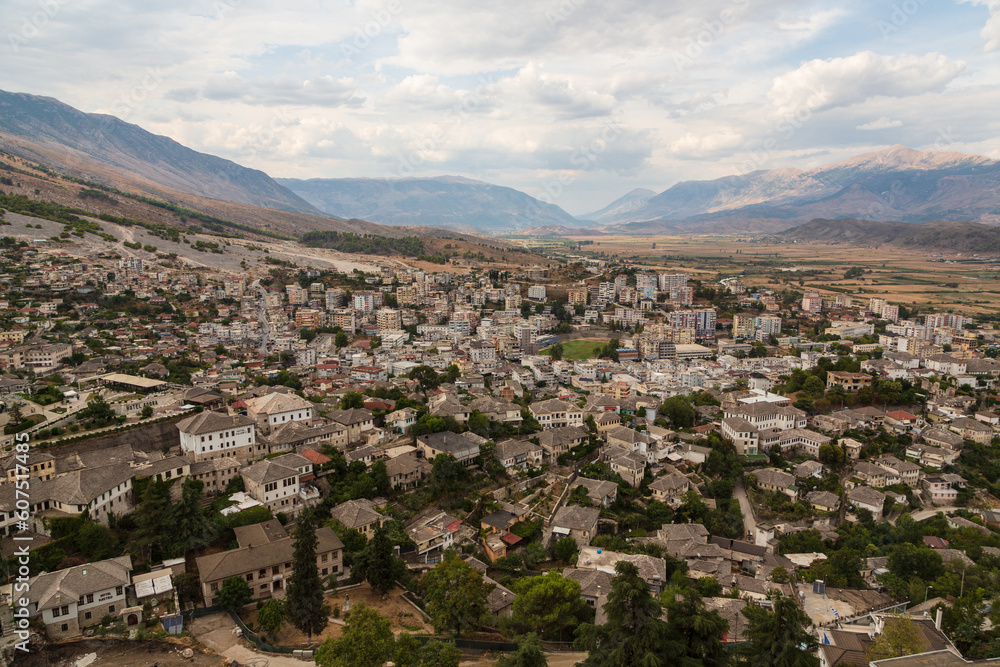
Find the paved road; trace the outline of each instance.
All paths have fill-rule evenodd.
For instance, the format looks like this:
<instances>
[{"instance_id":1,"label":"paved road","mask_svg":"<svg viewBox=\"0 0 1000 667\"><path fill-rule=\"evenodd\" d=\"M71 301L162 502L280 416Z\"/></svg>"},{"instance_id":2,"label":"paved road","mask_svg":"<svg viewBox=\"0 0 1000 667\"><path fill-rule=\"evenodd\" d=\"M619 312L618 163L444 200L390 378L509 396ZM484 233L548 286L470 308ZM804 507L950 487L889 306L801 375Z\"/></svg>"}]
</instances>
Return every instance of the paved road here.
<instances>
[{"instance_id":1,"label":"paved road","mask_svg":"<svg viewBox=\"0 0 1000 667\"><path fill-rule=\"evenodd\" d=\"M938 507L926 510L922 510L911 515L914 520L918 522L932 517L941 512L945 513L946 515L951 513L958 509L957 507L946 506L944 507Z\"/></svg>"},{"instance_id":2,"label":"paved road","mask_svg":"<svg viewBox=\"0 0 1000 667\"><path fill-rule=\"evenodd\" d=\"M755 535L756 525L755 516L752 510L749 498L742 479L737 479L734 489L734 495L737 499L744 517L744 527L746 531L751 531L751 535Z\"/></svg>"}]
</instances>

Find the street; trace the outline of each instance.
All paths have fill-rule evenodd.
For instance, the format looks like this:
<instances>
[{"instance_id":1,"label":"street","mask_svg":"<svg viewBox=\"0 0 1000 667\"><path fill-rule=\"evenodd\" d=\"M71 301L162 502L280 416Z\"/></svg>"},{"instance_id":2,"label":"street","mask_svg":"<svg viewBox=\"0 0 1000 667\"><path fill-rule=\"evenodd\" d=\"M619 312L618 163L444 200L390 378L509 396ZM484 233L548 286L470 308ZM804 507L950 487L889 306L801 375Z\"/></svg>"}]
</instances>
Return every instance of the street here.
<instances>
[{"instance_id":1,"label":"street","mask_svg":"<svg viewBox=\"0 0 1000 667\"><path fill-rule=\"evenodd\" d=\"M737 499L744 517L744 525L745 531L749 531L752 536L755 535L756 527L756 523L755 516L752 510L747 491L743 483L743 479L737 479L734 489L734 495Z\"/></svg>"}]
</instances>

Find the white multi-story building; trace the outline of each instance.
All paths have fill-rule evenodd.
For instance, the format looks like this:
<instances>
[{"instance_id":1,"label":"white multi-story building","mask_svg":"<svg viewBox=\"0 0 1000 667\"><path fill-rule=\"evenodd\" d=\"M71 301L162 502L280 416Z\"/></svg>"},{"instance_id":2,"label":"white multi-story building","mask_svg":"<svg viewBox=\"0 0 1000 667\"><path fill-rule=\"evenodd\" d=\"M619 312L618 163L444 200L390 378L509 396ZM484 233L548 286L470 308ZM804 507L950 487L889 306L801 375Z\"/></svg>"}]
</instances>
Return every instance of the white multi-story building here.
<instances>
[{"instance_id":1,"label":"white multi-story building","mask_svg":"<svg viewBox=\"0 0 1000 667\"><path fill-rule=\"evenodd\" d=\"M817 314L822 312L823 300L817 292L806 292L802 299L801 306L803 311L813 314Z\"/></svg>"},{"instance_id":2,"label":"white multi-story building","mask_svg":"<svg viewBox=\"0 0 1000 667\"><path fill-rule=\"evenodd\" d=\"M528 298L532 300L537 300L542 301L546 299L546 287L542 285L531 285L528 290Z\"/></svg>"},{"instance_id":3,"label":"white multi-story building","mask_svg":"<svg viewBox=\"0 0 1000 667\"><path fill-rule=\"evenodd\" d=\"M782 321L780 317L776 316L759 316L754 319L754 327L758 333L760 332L767 336L777 336L781 334Z\"/></svg>"},{"instance_id":4,"label":"white multi-story building","mask_svg":"<svg viewBox=\"0 0 1000 667\"><path fill-rule=\"evenodd\" d=\"M393 331L401 329L401 315L399 310L388 308L381 308L376 313L376 320L377 326L380 332Z\"/></svg>"},{"instance_id":5,"label":"white multi-story building","mask_svg":"<svg viewBox=\"0 0 1000 667\"><path fill-rule=\"evenodd\" d=\"M293 421L308 422L313 418L313 403L294 394L285 394L274 393L246 400L247 414L265 434L286 423Z\"/></svg>"},{"instance_id":6,"label":"white multi-story building","mask_svg":"<svg viewBox=\"0 0 1000 667\"><path fill-rule=\"evenodd\" d=\"M258 453L257 448L255 423L252 418L240 415L231 416L213 411L206 411L187 418L177 423L182 451L191 456L197 461L226 457L250 458Z\"/></svg>"},{"instance_id":7,"label":"white multi-story building","mask_svg":"<svg viewBox=\"0 0 1000 667\"><path fill-rule=\"evenodd\" d=\"M689 279L689 275L677 273L678 274L661 274L659 277L659 287L661 291L668 292L672 289L678 287L685 286Z\"/></svg>"},{"instance_id":8,"label":"white multi-story building","mask_svg":"<svg viewBox=\"0 0 1000 667\"><path fill-rule=\"evenodd\" d=\"M668 322L674 329L694 329L696 338L703 339L714 339L716 324L716 312L714 308L673 311L668 314Z\"/></svg>"}]
</instances>

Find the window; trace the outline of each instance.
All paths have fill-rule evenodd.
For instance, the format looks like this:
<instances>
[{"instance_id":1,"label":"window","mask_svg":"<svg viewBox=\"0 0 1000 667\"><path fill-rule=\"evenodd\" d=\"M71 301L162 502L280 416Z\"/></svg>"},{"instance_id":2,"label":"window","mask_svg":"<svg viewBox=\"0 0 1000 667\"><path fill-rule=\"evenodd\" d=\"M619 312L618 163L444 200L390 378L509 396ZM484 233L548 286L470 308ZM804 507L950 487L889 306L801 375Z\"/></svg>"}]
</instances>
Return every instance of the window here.
<instances>
[{"instance_id":1,"label":"window","mask_svg":"<svg viewBox=\"0 0 1000 667\"><path fill-rule=\"evenodd\" d=\"M93 603L94 599L94 595L92 594L87 594L86 599L86 603L89 604Z\"/></svg>"},{"instance_id":2,"label":"window","mask_svg":"<svg viewBox=\"0 0 1000 667\"><path fill-rule=\"evenodd\" d=\"M328 574L328 568L323 568L321 573L324 577L325 576Z\"/></svg>"},{"instance_id":3,"label":"window","mask_svg":"<svg viewBox=\"0 0 1000 667\"><path fill-rule=\"evenodd\" d=\"M211 583L210 588L211 592L215 592L219 590L219 585L216 581L216 583Z\"/></svg>"},{"instance_id":4,"label":"window","mask_svg":"<svg viewBox=\"0 0 1000 667\"><path fill-rule=\"evenodd\" d=\"M251 573L249 573L246 575L246 579L248 582L252 582L253 580L253 574Z\"/></svg>"},{"instance_id":5,"label":"window","mask_svg":"<svg viewBox=\"0 0 1000 667\"><path fill-rule=\"evenodd\" d=\"M264 578L266 575L266 567L265 569L261 569L258 574L258 579Z\"/></svg>"},{"instance_id":6,"label":"window","mask_svg":"<svg viewBox=\"0 0 1000 667\"><path fill-rule=\"evenodd\" d=\"M325 562L324 563L328 561L328 555L330 554L324 553L323 553L321 557L321 562Z\"/></svg>"},{"instance_id":7,"label":"window","mask_svg":"<svg viewBox=\"0 0 1000 667\"><path fill-rule=\"evenodd\" d=\"M109 613L114 613L116 609L115 605L109 605Z\"/></svg>"},{"instance_id":8,"label":"window","mask_svg":"<svg viewBox=\"0 0 1000 667\"><path fill-rule=\"evenodd\" d=\"M265 583L260 585L260 591L265 591L265 593L268 589L268 584Z\"/></svg>"},{"instance_id":9,"label":"window","mask_svg":"<svg viewBox=\"0 0 1000 667\"><path fill-rule=\"evenodd\" d=\"M92 612L88 612L90 611L84 613L86 614L84 615L86 620L90 620L92 616Z\"/></svg>"},{"instance_id":10,"label":"window","mask_svg":"<svg viewBox=\"0 0 1000 667\"><path fill-rule=\"evenodd\" d=\"M275 566L273 567L272 568L272 575L274 576L278 575L280 570L279 566Z\"/></svg>"},{"instance_id":11,"label":"window","mask_svg":"<svg viewBox=\"0 0 1000 667\"><path fill-rule=\"evenodd\" d=\"M119 596L123 594L123 587L119 586L120 587L116 587L116 595L120 595Z\"/></svg>"},{"instance_id":12,"label":"window","mask_svg":"<svg viewBox=\"0 0 1000 667\"><path fill-rule=\"evenodd\" d=\"M68 631L68 624L62 624L61 627L61 631L66 632Z\"/></svg>"}]
</instances>

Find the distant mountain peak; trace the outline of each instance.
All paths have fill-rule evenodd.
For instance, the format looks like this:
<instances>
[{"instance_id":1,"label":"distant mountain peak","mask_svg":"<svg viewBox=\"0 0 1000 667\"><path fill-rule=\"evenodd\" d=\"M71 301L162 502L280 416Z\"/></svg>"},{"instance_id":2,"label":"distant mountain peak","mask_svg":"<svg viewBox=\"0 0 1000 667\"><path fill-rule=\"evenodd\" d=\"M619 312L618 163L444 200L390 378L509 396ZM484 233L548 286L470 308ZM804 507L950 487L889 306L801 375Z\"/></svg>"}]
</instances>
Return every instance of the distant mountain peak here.
<instances>
[{"instance_id":1,"label":"distant mountain peak","mask_svg":"<svg viewBox=\"0 0 1000 667\"><path fill-rule=\"evenodd\" d=\"M985 156L973 154L966 154L952 151L932 150L920 151L898 144L876 151L862 154L820 169L845 168L904 169L936 169L958 165L988 164L996 162Z\"/></svg>"}]
</instances>

